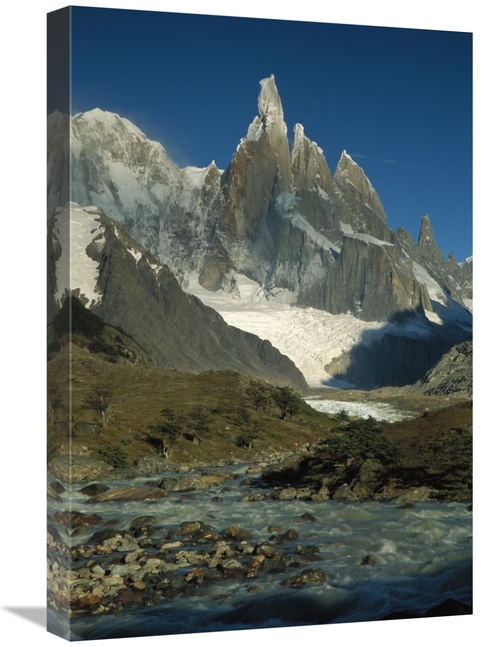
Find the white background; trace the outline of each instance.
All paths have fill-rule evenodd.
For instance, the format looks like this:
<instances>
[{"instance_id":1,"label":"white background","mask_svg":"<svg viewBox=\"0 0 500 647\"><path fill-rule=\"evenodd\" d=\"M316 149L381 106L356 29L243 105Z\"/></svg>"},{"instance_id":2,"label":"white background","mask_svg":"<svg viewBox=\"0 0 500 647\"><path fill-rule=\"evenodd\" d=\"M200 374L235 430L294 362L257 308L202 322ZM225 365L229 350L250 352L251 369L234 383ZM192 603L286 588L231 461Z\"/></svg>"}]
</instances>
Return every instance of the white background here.
<instances>
[{"instance_id":1,"label":"white background","mask_svg":"<svg viewBox=\"0 0 500 647\"><path fill-rule=\"evenodd\" d=\"M0 538L0 629L4 645L61 645L61 639L45 632L42 620L45 606L45 152L46 13L66 5L42 0L3 5L0 29L1 64L0 89L0 232L0 298L0 375L2 379L0 421L2 445L0 455ZM146 0L140 3L126 0L119 2L89 2L92 6L231 15L474 32L474 283L475 291L474 374L475 406L474 583L474 616L224 633L193 636L123 639L123 644L150 647L168 642L172 647L191 647L201 640L207 645L242 645L326 641L337 644L389 646L404 642L405 646L451 644L461 646L494 644L497 608L496 593L499 581L496 521L498 506L498 390L494 379L498 370L498 271L498 240L499 200L497 148L499 144L497 95L499 74L498 21L493 2L482 0L471 3L453 3L447 0L409 2L378 0L351 0L320 9L303 0L295 9L280 1L232 2L213 0L209 3L191 0L165 2Z\"/></svg>"}]
</instances>

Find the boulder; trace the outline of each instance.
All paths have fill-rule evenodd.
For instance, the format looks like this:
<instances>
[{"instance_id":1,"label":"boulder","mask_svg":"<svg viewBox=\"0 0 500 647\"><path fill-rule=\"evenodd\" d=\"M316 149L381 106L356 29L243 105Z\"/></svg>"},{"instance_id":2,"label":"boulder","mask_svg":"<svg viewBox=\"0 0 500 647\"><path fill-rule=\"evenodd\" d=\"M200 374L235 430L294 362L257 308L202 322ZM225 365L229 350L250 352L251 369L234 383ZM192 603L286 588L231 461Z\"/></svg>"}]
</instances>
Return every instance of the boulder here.
<instances>
[{"instance_id":1,"label":"boulder","mask_svg":"<svg viewBox=\"0 0 500 647\"><path fill-rule=\"evenodd\" d=\"M93 481L100 478L106 477L114 468L107 463L87 456L77 455L61 455L51 460L48 465L48 473L56 478L68 483L73 483Z\"/></svg>"},{"instance_id":2,"label":"boulder","mask_svg":"<svg viewBox=\"0 0 500 647\"><path fill-rule=\"evenodd\" d=\"M390 501L393 503L400 504L415 502L422 502L430 500L433 497L431 496L437 492L430 487L424 486L406 490L401 493Z\"/></svg>"},{"instance_id":3,"label":"boulder","mask_svg":"<svg viewBox=\"0 0 500 647\"><path fill-rule=\"evenodd\" d=\"M88 503L100 503L118 501L122 502L133 501L144 501L153 500L166 497L167 493L162 489L155 487L142 487L126 486L128 487L117 488L113 488L103 493L93 497L88 500Z\"/></svg>"},{"instance_id":4,"label":"boulder","mask_svg":"<svg viewBox=\"0 0 500 647\"><path fill-rule=\"evenodd\" d=\"M160 456L150 455L139 457L136 461L136 466L137 470L141 473L148 474L153 474L165 471L168 469L169 465L168 461Z\"/></svg>"},{"instance_id":5,"label":"boulder","mask_svg":"<svg viewBox=\"0 0 500 647\"><path fill-rule=\"evenodd\" d=\"M241 541L251 538L251 534L248 532L236 526L233 526L223 531L222 536L226 539Z\"/></svg>"},{"instance_id":6,"label":"boulder","mask_svg":"<svg viewBox=\"0 0 500 647\"><path fill-rule=\"evenodd\" d=\"M75 424L74 428L75 432L93 434L95 430L94 426L90 424L85 422L80 421Z\"/></svg>"},{"instance_id":7,"label":"boulder","mask_svg":"<svg viewBox=\"0 0 500 647\"><path fill-rule=\"evenodd\" d=\"M357 496L347 484L343 484L343 485L336 489L331 499L337 500L346 501L355 501L359 500Z\"/></svg>"},{"instance_id":8,"label":"boulder","mask_svg":"<svg viewBox=\"0 0 500 647\"><path fill-rule=\"evenodd\" d=\"M111 488L105 484L99 483L93 483L80 489L79 492L87 496L95 496L103 493L109 490Z\"/></svg>"},{"instance_id":9,"label":"boulder","mask_svg":"<svg viewBox=\"0 0 500 647\"><path fill-rule=\"evenodd\" d=\"M281 585L295 587L315 585L328 581L323 570L318 568L319 569L307 569L283 581Z\"/></svg>"}]
</instances>

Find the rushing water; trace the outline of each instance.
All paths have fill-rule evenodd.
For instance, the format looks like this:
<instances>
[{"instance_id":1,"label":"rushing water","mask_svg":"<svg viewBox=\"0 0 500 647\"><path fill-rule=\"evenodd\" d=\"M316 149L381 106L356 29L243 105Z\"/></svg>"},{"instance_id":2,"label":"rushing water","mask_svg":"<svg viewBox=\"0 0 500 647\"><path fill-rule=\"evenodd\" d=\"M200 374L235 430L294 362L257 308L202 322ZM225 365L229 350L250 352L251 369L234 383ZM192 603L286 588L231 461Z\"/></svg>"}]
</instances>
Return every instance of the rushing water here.
<instances>
[{"instance_id":1,"label":"rushing water","mask_svg":"<svg viewBox=\"0 0 500 647\"><path fill-rule=\"evenodd\" d=\"M306 401L312 408L325 413L337 414L343 412L349 416L364 418L373 417L375 420L393 422L415 417L414 413L400 410L386 403L380 402L366 402L340 401L315 397L316 398L307 398Z\"/></svg>"},{"instance_id":2,"label":"rushing water","mask_svg":"<svg viewBox=\"0 0 500 647\"><path fill-rule=\"evenodd\" d=\"M186 493L172 493L166 498L148 502L88 504L88 498L77 492L82 485L73 485L71 509L102 516L102 526L94 526L67 538L73 545L83 544L96 530L104 528L107 521L115 520L113 527L128 529L132 520L141 515L155 515L158 534L164 535L185 521L201 520L218 531L236 525L250 532L252 545L270 539L269 525L295 529L300 537L279 548L292 555L297 544L314 547L320 560L282 573L271 574L265 571L255 580L239 578L198 588L191 597L183 597L149 607L100 616L77 616L71 623L71 640L166 634L373 620L398 612L422 613L449 598L468 604L472 604L472 514L463 503L417 503L414 508L403 509L395 504L372 502L345 504L337 501L275 500L241 501L248 491L240 485L248 466L231 467L238 477L215 488ZM327 582L295 589L281 584L291 575L308 567L323 570ZM50 502L51 513L69 508L69 497L61 503ZM366 555L375 556L376 564L370 567L360 563ZM303 523L298 519L306 512L314 516L315 522ZM54 626L61 620L50 610L49 621ZM257 477L251 491L260 488Z\"/></svg>"}]
</instances>

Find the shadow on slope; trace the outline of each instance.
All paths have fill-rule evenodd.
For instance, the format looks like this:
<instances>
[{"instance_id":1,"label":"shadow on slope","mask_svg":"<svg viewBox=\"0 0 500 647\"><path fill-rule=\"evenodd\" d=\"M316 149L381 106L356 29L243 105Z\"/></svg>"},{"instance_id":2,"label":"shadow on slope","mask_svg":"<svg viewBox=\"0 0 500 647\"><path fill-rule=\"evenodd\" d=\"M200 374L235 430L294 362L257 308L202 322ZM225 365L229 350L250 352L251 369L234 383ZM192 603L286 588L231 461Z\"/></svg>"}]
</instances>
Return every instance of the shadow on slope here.
<instances>
[{"instance_id":1,"label":"shadow on slope","mask_svg":"<svg viewBox=\"0 0 500 647\"><path fill-rule=\"evenodd\" d=\"M472 326L470 321L459 317L438 323L429 320L424 315L411 310L406 310L397 313L381 328L364 332L359 343L338 357L334 358L325 368L333 377L324 385L345 388L371 389L387 386L403 386L413 384L424 377L448 350L457 344L472 339Z\"/></svg>"}]
</instances>

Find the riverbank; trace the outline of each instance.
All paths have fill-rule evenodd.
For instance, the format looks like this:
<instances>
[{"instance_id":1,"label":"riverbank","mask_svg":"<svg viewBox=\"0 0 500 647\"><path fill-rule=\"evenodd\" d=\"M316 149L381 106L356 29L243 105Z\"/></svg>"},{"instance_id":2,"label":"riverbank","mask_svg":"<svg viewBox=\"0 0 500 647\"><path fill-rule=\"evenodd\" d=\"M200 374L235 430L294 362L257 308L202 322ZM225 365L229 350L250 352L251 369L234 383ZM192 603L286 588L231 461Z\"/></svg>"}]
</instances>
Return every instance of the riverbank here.
<instances>
[{"instance_id":1,"label":"riverbank","mask_svg":"<svg viewBox=\"0 0 500 647\"><path fill-rule=\"evenodd\" d=\"M49 615L54 623L62 621L70 609L72 639L84 639L164 633L179 633L270 626L381 619L391 614L423 616L453 597L455 608L468 614L471 603L471 511L465 503L416 502L412 504L381 502L350 502L319 498L290 498L285 488L268 488L257 473L263 466L244 464L195 470L187 475L168 471L151 478L104 482L100 488L79 482L59 491L60 501L50 499L48 537L49 571ZM207 483L206 487L189 488L187 478ZM163 496L150 497L154 489L163 491ZM73 501L71 514L66 511L69 497ZM111 495L121 489L123 497ZM449 602L443 615L451 613Z\"/></svg>"}]
</instances>

